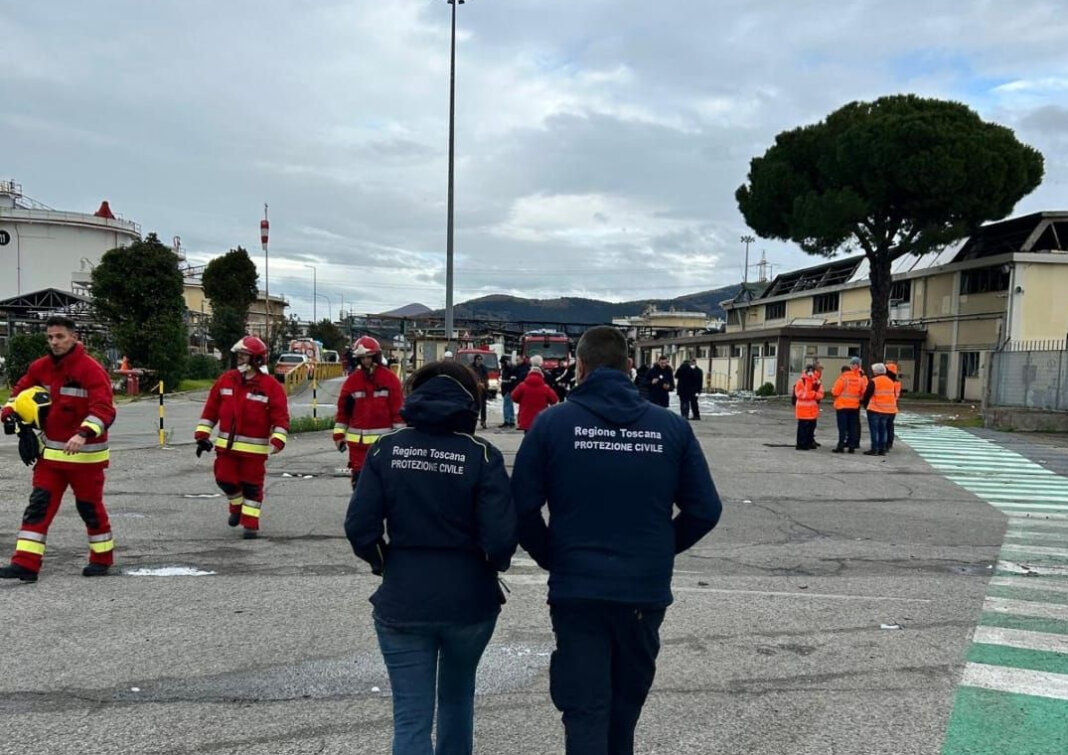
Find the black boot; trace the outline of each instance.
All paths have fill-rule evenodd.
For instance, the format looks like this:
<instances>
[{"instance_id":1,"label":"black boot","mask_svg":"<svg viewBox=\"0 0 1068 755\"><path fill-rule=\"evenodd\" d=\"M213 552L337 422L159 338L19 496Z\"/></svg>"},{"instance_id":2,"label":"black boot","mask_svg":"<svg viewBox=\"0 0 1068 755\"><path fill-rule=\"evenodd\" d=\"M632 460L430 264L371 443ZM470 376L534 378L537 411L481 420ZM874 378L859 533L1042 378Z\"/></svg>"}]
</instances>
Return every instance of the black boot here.
<instances>
[{"instance_id":1,"label":"black boot","mask_svg":"<svg viewBox=\"0 0 1068 755\"><path fill-rule=\"evenodd\" d=\"M258 539L258 530L250 529L246 528L242 534L243 539Z\"/></svg>"},{"instance_id":2,"label":"black boot","mask_svg":"<svg viewBox=\"0 0 1068 755\"><path fill-rule=\"evenodd\" d=\"M13 563L0 568L0 579L18 579L24 582L36 582L38 579L38 574L20 565Z\"/></svg>"},{"instance_id":3,"label":"black boot","mask_svg":"<svg viewBox=\"0 0 1068 755\"><path fill-rule=\"evenodd\" d=\"M832 453L836 453L839 454L844 453L844 447L840 446L838 446L833 449L832 448Z\"/></svg>"},{"instance_id":4,"label":"black boot","mask_svg":"<svg viewBox=\"0 0 1068 755\"><path fill-rule=\"evenodd\" d=\"M90 577L103 576L109 573L110 565L95 563L90 563L82 569L82 575L85 577Z\"/></svg>"},{"instance_id":5,"label":"black boot","mask_svg":"<svg viewBox=\"0 0 1068 755\"><path fill-rule=\"evenodd\" d=\"M230 513L228 519L228 526L233 527L239 526L240 518L240 511Z\"/></svg>"},{"instance_id":6,"label":"black boot","mask_svg":"<svg viewBox=\"0 0 1068 755\"><path fill-rule=\"evenodd\" d=\"M874 449L870 449L870 450L863 452L863 455L874 456L879 454L879 452L878 451Z\"/></svg>"}]
</instances>

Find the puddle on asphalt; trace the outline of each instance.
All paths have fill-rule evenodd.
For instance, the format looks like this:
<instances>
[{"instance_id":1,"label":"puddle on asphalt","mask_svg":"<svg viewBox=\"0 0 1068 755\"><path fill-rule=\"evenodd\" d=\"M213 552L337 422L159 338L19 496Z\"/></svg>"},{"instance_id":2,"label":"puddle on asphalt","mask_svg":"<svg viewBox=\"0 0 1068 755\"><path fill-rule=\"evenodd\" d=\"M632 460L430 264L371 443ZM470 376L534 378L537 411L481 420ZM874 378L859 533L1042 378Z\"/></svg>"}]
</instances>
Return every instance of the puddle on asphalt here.
<instances>
[{"instance_id":1,"label":"puddle on asphalt","mask_svg":"<svg viewBox=\"0 0 1068 755\"><path fill-rule=\"evenodd\" d=\"M195 567L181 566L164 566L162 567L145 567L125 570L124 574L128 576L143 577L173 577L206 576L215 574L217 572L202 570Z\"/></svg>"}]
</instances>

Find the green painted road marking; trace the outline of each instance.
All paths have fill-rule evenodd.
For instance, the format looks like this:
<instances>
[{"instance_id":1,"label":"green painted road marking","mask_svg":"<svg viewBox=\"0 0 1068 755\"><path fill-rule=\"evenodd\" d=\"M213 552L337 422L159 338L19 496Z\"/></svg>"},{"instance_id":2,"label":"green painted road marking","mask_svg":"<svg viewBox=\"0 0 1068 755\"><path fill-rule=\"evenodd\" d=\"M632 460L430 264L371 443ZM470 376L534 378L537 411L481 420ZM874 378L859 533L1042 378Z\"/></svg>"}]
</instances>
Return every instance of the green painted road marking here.
<instances>
[{"instance_id":1,"label":"green painted road marking","mask_svg":"<svg viewBox=\"0 0 1068 755\"><path fill-rule=\"evenodd\" d=\"M917 425L916 418L900 417L897 435L936 471L1006 515L1008 527L964 668L942 750L943 755L1060 755L1068 754L1068 480L1020 455L957 428Z\"/></svg>"},{"instance_id":2,"label":"green painted road marking","mask_svg":"<svg viewBox=\"0 0 1068 755\"><path fill-rule=\"evenodd\" d=\"M1064 755L1068 750L1068 728L1065 724L1065 707L1063 701L1038 697L1000 692L984 689L963 687L959 689L942 755Z\"/></svg>"}]
</instances>

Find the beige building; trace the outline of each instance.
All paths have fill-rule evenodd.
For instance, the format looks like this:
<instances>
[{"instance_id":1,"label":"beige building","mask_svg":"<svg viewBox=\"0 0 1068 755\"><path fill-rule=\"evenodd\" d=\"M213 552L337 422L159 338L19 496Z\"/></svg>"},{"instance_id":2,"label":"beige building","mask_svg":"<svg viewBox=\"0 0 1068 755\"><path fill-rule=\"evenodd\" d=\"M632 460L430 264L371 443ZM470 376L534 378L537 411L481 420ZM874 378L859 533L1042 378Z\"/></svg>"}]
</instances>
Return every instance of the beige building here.
<instances>
[{"instance_id":1,"label":"beige building","mask_svg":"<svg viewBox=\"0 0 1068 755\"><path fill-rule=\"evenodd\" d=\"M191 278L186 280L184 288L184 298L189 317L189 325L190 345L192 349L203 352L208 348L207 326L212 312L210 300L205 296L203 286L198 280ZM288 303L282 296L270 295L269 302L261 291L258 298L250 305L246 323L249 334L264 338L266 330L267 313L269 310L272 333L284 326Z\"/></svg>"},{"instance_id":2,"label":"beige building","mask_svg":"<svg viewBox=\"0 0 1068 755\"><path fill-rule=\"evenodd\" d=\"M1064 341L1068 332L1068 212L1043 212L986 225L974 235L936 254L903 257L894 262L886 361L897 361L904 390L937 394L954 400L982 400L990 354L1009 343ZM747 390L772 382L778 393L787 393L806 363L819 359L830 377L854 355L861 356L866 364L870 321L870 295L867 261L860 255L778 275L761 294L743 295L722 305L728 314L726 332L707 336L680 335L638 342L639 361L648 364L661 352L677 364L690 355L699 360L710 389Z\"/></svg>"}]
</instances>

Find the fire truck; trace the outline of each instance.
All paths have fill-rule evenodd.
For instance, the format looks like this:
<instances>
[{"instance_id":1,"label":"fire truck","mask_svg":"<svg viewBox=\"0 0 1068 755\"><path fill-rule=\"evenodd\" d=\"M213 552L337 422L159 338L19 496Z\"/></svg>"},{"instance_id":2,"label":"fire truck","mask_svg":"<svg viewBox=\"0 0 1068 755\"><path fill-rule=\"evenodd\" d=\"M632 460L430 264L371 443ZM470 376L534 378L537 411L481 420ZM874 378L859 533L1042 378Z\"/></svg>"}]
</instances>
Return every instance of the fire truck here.
<instances>
[{"instance_id":1,"label":"fire truck","mask_svg":"<svg viewBox=\"0 0 1068 755\"><path fill-rule=\"evenodd\" d=\"M571 351L571 345L569 337L563 332L545 329L524 332L520 339L520 356L528 358L539 354L543 360L543 368L546 372L570 365Z\"/></svg>"}]
</instances>

